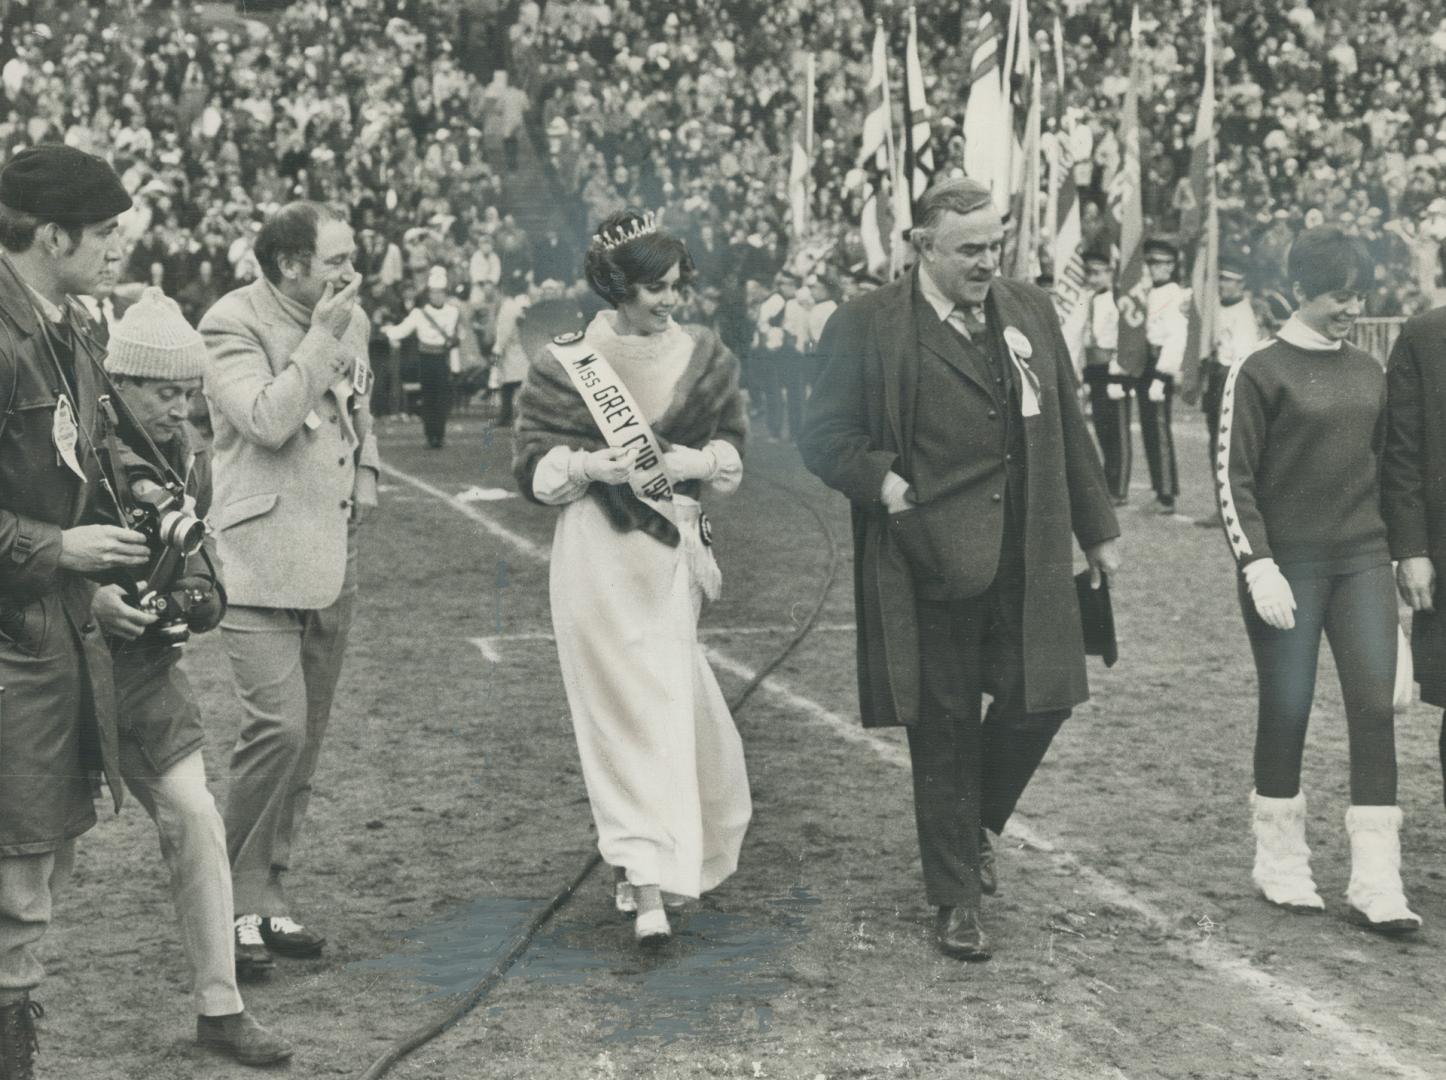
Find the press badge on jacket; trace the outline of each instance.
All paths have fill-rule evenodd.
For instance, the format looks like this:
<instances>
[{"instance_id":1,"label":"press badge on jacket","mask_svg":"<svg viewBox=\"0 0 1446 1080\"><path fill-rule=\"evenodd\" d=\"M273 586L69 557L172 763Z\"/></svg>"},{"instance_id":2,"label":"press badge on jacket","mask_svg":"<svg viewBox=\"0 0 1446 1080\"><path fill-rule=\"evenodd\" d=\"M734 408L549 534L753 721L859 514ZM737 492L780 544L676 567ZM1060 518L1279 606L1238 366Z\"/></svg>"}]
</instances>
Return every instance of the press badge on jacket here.
<instances>
[{"instance_id":1,"label":"press badge on jacket","mask_svg":"<svg viewBox=\"0 0 1446 1080\"><path fill-rule=\"evenodd\" d=\"M86 477L77 457L78 427L73 410L67 397L62 393L57 400L53 421L52 437L60 460L84 483Z\"/></svg>"}]
</instances>

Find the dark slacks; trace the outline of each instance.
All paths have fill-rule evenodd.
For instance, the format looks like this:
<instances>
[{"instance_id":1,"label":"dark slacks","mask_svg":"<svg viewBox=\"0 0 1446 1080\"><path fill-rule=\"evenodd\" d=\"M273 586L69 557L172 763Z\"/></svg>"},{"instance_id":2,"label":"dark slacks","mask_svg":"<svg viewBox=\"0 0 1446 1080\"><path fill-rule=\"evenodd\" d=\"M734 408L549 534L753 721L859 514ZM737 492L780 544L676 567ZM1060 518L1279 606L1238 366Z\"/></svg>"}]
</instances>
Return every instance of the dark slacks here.
<instances>
[{"instance_id":1,"label":"dark slacks","mask_svg":"<svg viewBox=\"0 0 1446 1080\"><path fill-rule=\"evenodd\" d=\"M758 373L764 396L769 433L775 438L782 438L786 418L789 438L796 441L802 429L802 416L806 396L805 357L790 348L775 350L764 350L761 354Z\"/></svg>"},{"instance_id":2,"label":"dark slacks","mask_svg":"<svg viewBox=\"0 0 1446 1080\"><path fill-rule=\"evenodd\" d=\"M1120 501L1128 500L1132 466L1133 439L1131 429L1131 399L1127 377L1111 376L1105 366L1096 365L1085 367L1084 377L1090 394L1092 420L1101 452L1108 486L1112 497ZM1124 386L1124 393L1115 399L1110 396L1109 390L1112 385Z\"/></svg>"},{"instance_id":3,"label":"dark slacks","mask_svg":"<svg viewBox=\"0 0 1446 1080\"><path fill-rule=\"evenodd\" d=\"M429 445L438 446L443 444L451 401L451 378L449 357L446 353L434 354L423 351L419 359L419 373L421 397L420 409L424 433Z\"/></svg>"},{"instance_id":4,"label":"dark slacks","mask_svg":"<svg viewBox=\"0 0 1446 1080\"><path fill-rule=\"evenodd\" d=\"M1207 449L1213 474L1216 451L1216 443L1225 383L1230 369L1212 359L1208 359L1202 363L1202 380L1203 386L1201 401L1209 435Z\"/></svg>"},{"instance_id":5,"label":"dark slacks","mask_svg":"<svg viewBox=\"0 0 1446 1080\"><path fill-rule=\"evenodd\" d=\"M1030 715L1024 711L1023 611L1024 567L1016 546L1005 546L1014 556L1004 560L994 583L982 595L964 600L917 600L921 670L921 698L918 722L907 730L913 774L916 819L927 899L934 906L978 905L980 901L979 860L980 826L1001 832L1069 710ZM992 698L987 714L982 711L982 695L987 692Z\"/></svg>"},{"instance_id":6,"label":"dark slacks","mask_svg":"<svg viewBox=\"0 0 1446 1080\"><path fill-rule=\"evenodd\" d=\"M1138 401L1143 442L1152 485L1158 500L1172 506L1179 493L1179 486L1176 455L1171 424L1175 381L1173 377L1149 371L1139 379L1136 390ZM1150 394L1152 387L1163 387L1163 399L1158 401L1151 400Z\"/></svg>"}]
</instances>

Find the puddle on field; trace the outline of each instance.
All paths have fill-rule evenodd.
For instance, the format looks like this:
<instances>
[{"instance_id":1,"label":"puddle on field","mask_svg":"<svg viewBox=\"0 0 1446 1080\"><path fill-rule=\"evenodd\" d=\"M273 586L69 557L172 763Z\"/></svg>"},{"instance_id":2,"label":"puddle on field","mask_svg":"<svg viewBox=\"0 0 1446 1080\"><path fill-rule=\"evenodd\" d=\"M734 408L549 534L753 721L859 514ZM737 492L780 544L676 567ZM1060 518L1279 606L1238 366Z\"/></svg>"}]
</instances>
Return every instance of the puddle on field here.
<instances>
[{"instance_id":1,"label":"puddle on field","mask_svg":"<svg viewBox=\"0 0 1446 1080\"><path fill-rule=\"evenodd\" d=\"M776 973L781 951L804 935L806 912L820 901L806 890L796 887L783 896L766 900L770 912L765 919L692 907L673 918L675 940L657 954L641 954L632 947L629 928L618 923L569 925L566 910L543 930L508 974L508 979L530 979L544 984L613 986L599 993L597 1000L620 1009L627 1019L602 1033L604 1043L659 1036L666 1042L692 1034L718 1035L717 1025L724 1015L741 1016L752 1031L767 1032L773 1019L769 1000L789 987ZM405 945L397 953L355 963L349 967L402 973L434 989L427 999L466 994L504 954L545 900L481 898L439 920L399 934Z\"/></svg>"}]
</instances>

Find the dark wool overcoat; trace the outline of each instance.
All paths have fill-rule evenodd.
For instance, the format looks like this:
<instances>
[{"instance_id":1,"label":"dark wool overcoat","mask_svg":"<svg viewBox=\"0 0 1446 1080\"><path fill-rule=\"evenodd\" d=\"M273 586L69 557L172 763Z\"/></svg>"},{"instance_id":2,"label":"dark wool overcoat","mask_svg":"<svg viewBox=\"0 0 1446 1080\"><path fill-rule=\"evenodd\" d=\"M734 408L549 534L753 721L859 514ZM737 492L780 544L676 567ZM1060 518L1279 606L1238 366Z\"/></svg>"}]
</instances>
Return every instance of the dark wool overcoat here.
<instances>
[{"instance_id":1,"label":"dark wool overcoat","mask_svg":"<svg viewBox=\"0 0 1446 1080\"><path fill-rule=\"evenodd\" d=\"M122 800L110 653L89 611L95 584L59 567L63 530L97 521L100 467L86 445L98 437L98 398L104 389L95 366L83 357L75 360L73 405L79 430L77 457L87 477L84 482L60 461L52 437L62 382L30 298L8 263L0 268L0 494L0 687L0 856L46 853L91 827L96 819L92 801L95 775L104 770L117 810Z\"/></svg>"},{"instance_id":2,"label":"dark wool overcoat","mask_svg":"<svg viewBox=\"0 0 1446 1080\"><path fill-rule=\"evenodd\" d=\"M1408 319L1390 353L1387 380L1387 431L1381 464L1382 510L1387 527L1392 560L1426 556L1432 560L1438 577L1435 615L1417 614L1413 621L1413 654L1423 702L1446 707L1446 618L1440 610L1446 601L1446 591L1439 583L1446 568L1446 310L1445 306Z\"/></svg>"},{"instance_id":3,"label":"dark wool overcoat","mask_svg":"<svg viewBox=\"0 0 1446 1080\"><path fill-rule=\"evenodd\" d=\"M920 693L919 646L913 576L879 496L890 469L910 480L920 363L949 361L950 334L920 293L915 272L844 305L829 320L817 350L824 367L809 406L801 446L806 467L852 501L858 673L862 722L869 727L912 725L917 719ZM1080 411L1075 378L1052 302L1043 289L996 278L986 304L991 348L1004 356L1003 332L1010 327L1027 337L1031 353L1027 362L1039 380L1040 415L1022 419L1026 449L1024 651L1026 709L1031 713L1068 709L1088 698L1083 640L1074 583L1071 535L1085 548L1120 534L1099 459ZM973 595L985 591L995 576L1004 524L1005 444L994 398L977 374L957 368L969 391L958 419L958 451L965 484L950 500L943 537L973 555L965 561Z\"/></svg>"}]
</instances>

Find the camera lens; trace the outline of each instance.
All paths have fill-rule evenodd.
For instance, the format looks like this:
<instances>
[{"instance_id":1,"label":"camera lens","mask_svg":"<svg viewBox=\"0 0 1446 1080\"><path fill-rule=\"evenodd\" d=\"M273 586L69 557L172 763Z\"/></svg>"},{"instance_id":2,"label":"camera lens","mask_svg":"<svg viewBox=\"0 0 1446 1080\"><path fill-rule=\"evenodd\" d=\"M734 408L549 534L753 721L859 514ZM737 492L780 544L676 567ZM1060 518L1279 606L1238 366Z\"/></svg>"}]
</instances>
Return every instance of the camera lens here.
<instances>
[{"instance_id":1,"label":"camera lens","mask_svg":"<svg viewBox=\"0 0 1446 1080\"><path fill-rule=\"evenodd\" d=\"M200 549L206 533L206 528L203 521L179 511L170 511L161 516L158 532L161 540L166 545L180 550L183 554L191 555Z\"/></svg>"}]
</instances>

